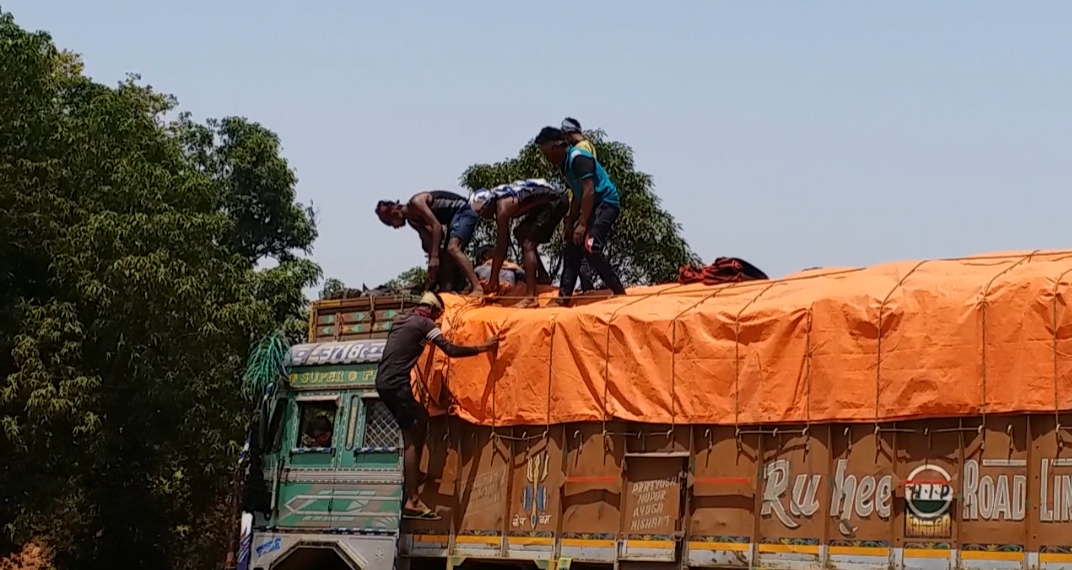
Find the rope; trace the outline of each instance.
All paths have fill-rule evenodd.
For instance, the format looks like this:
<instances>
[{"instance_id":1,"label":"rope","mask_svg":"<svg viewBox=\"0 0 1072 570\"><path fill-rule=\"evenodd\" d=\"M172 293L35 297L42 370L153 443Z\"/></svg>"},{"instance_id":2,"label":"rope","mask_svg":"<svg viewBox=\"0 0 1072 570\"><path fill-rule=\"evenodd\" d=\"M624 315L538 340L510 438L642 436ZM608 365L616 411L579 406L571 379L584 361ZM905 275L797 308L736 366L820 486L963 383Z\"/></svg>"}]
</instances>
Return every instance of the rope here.
<instances>
[{"instance_id":1,"label":"rope","mask_svg":"<svg viewBox=\"0 0 1072 570\"><path fill-rule=\"evenodd\" d=\"M728 290L733 286L717 287L713 292L705 296L699 301L687 307L678 313L672 320L672 342L671 346L672 350L671 369L672 387L676 386L676 365L677 343L677 328L678 320L688 312L724 291ZM672 396L676 404L676 395L672 395Z\"/></svg>"},{"instance_id":2,"label":"rope","mask_svg":"<svg viewBox=\"0 0 1072 570\"><path fill-rule=\"evenodd\" d=\"M1067 275L1072 272L1072 267L1059 275L1053 287L1052 313L1053 331L1053 399L1055 426L1058 426L1057 433L1058 440L1060 437L1059 429L1060 423L1060 406L1058 384L1059 369L1058 358L1058 333L1059 329L1058 316L1058 289Z\"/></svg>"},{"instance_id":3,"label":"rope","mask_svg":"<svg viewBox=\"0 0 1072 570\"><path fill-rule=\"evenodd\" d=\"M610 315L607 320L607 327L605 347L604 391L603 402L603 418L602 423L603 433L606 434L606 426L609 415L608 404L608 393L610 381L609 374L610 340L613 320L622 309L629 307L648 297L645 296L631 301L616 308ZM649 296L655 296L654 294Z\"/></svg>"},{"instance_id":4,"label":"rope","mask_svg":"<svg viewBox=\"0 0 1072 570\"><path fill-rule=\"evenodd\" d=\"M986 310L988 306L988 297L990 288L997 279L1026 261L1029 261L1033 255L1037 254L1040 250L1035 250L999 272L990 279L984 288L980 307L981 319L981 387L982 391L981 396L982 400L981 407L982 425L986 425L987 403L987 315Z\"/></svg>"},{"instance_id":5,"label":"rope","mask_svg":"<svg viewBox=\"0 0 1072 570\"><path fill-rule=\"evenodd\" d=\"M552 390L552 383L554 375L553 359L554 351L554 342L556 329L558 324L554 314L550 316L551 323L549 347L548 372L547 393L547 413L545 429L545 437L549 432L552 423L551 412L552 406L551 402Z\"/></svg>"},{"instance_id":6,"label":"rope","mask_svg":"<svg viewBox=\"0 0 1072 570\"><path fill-rule=\"evenodd\" d=\"M876 377L874 407L874 415L876 430L880 422L879 410L880 406L881 378L882 348L883 330L883 314L887 304L894 293L901 288L908 278L913 274L922 266L931 260L925 260L919 262L910 269L894 286L887 294L880 305L877 324L876 341Z\"/></svg>"},{"instance_id":7,"label":"rope","mask_svg":"<svg viewBox=\"0 0 1072 570\"><path fill-rule=\"evenodd\" d=\"M740 361L739 353L740 343L739 339L740 335L740 323L742 314L764 294L772 288L779 284L779 282L772 282L740 309L736 315L735 324L735 328L734 361L735 365L734 378L734 417L735 433L739 428L739 404L740 388L739 383Z\"/></svg>"}]
</instances>

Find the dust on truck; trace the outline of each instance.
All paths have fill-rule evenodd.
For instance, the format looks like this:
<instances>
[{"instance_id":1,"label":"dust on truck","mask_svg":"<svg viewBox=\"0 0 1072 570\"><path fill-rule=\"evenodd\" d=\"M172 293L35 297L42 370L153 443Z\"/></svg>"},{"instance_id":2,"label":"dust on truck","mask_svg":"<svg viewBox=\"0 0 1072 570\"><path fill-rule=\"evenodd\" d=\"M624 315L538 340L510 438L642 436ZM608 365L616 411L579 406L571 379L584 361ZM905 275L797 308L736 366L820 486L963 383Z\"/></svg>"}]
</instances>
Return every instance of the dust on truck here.
<instances>
[{"instance_id":1,"label":"dust on truck","mask_svg":"<svg viewBox=\"0 0 1072 570\"><path fill-rule=\"evenodd\" d=\"M422 469L430 475L420 495L444 516L440 521L400 521L401 473L398 430L373 391L374 362L389 315L405 308L402 299L372 298L333 300L315 305L309 345L293 346L289 379L276 396L261 470L270 496L250 526L251 569L307 568L289 563L301 555L328 568L449 567L482 562L534 564L541 568L572 566L899 569L1009 569L1072 570L1072 281L1072 252L1029 252L886 265L857 270L818 270L777 280L723 286L671 285L631 290L630 295L570 309L473 308L448 295L443 331L457 343L474 343L500 330L507 336L494 357L448 360L430 350L417 365L434 411L442 385L449 385L454 406L431 420ZM303 448L301 427L310 414L332 415L335 428L329 450Z\"/></svg>"}]
</instances>

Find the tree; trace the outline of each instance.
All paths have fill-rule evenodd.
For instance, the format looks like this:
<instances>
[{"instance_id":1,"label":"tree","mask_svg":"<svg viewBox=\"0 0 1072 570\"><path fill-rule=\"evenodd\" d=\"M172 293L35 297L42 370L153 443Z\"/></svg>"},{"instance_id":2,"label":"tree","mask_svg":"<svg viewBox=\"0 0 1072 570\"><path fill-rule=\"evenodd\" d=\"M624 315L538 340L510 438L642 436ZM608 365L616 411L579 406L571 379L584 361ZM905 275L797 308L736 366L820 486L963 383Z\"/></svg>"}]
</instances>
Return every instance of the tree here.
<instances>
[{"instance_id":1,"label":"tree","mask_svg":"<svg viewBox=\"0 0 1072 570\"><path fill-rule=\"evenodd\" d=\"M395 291L424 285L428 275L426 266L416 266L402 272L395 278L385 283L382 287Z\"/></svg>"},{"instance_id":2,"label":"tree","mask_svg":"<svg viewBox=\"0 0 1072 570\"><path fill-rule=\"evenodd\" d=\"M336 278L330 278L325 280L317 297L322 300L328 298L332 295L340 293L346 289L345 284L340 280Z\"/></svg>"},{"instance_id":3,"label":"tree","mask_svg":"<svg viewBox=\"0 0 1072 570\"><path fill-rule=\"evenodd\" d=\"M297 177L281 153L281 142L276 134L259 124L240 117L210 119L203 125L193 122L189 113L181 113L177 120L168 125L168 131L181 144L190 163L213 182L221 200L221 208L231 221L226 237L231 249L244 258L252 270L262 259L275 260L277 266L255 273L255 298L266 302L274 321L279 322L290 343L303 342L307 334L308 302L301 288L314 285L321 277L320 267L307 259L297 257L296 252L310 253L317 235L315 210L312 205L301 205L296 200Z\"/></svg>"},{"instance_id":4,"label":"tree","mask_svg":"<svg viewBox=\"0 0 1072 570\"><path fill-rule=\"evenodd\" d=\"M416 266L404 271L394 278L370 290L362 283L362 289L353 289L337 278L330 278L325 280L317 298L324 300L343 293L349 297L354 297L371 292L378 294L389 292L396 292L424 285L427 275L427 269L422 266Z\"/></svg>"},{"instance_id":5,"label":"tree","mask_svg":"<svg viewBox=\"0 0 1072 570\"><path fill-rule=\"evenodd\" d=\"M662 209L651 176L635 169L632 149L624 143L606 140L604 131L597 130L585 133L596 147L599 160L619 189L622 203L621 213L607 249L608 258L626 285L642 285L673 281L682 265L699 261L681 235L681 227L668 212ZM493 164L475 164L461 175L461 184L470 189L487 188L521 179L542 178L565 185L560 170L547 162L531 141L521 149L516 158ZM561 266L562 241L560 228L552 242L541 247L541 254L549 261L548 268L556 276ZM494 224L483 219L475 234L470 247L473 252L484 246L493 246L495 238ZM511 253L515 260L521 258L517 244L512 244Z\"/></svg>"},{"instance_id":6,"label":"tree","mask_svg":"<svg viewBox=\"0 0 1072 570\"><path fill-rule=\"evenodd\" d=\"M300 321L306 301L300 290L318 280L320 268L297 254L309 251L316 234L312 210L294 202L294 174L279 155L279 140L267 129L237 118L196 126L187 116L170 125L163 118L177 106L175 98L158 93L133 76L113 88L84 78L78 56L57 50L48 35L21 30L9 14L0 14L0 486L9 500L0 502L0 556L38 537L53 550L59 568L212 568L221 559L229 528L224 525L231 470L246 430L251 405L237 385L252 340ZM279 262L269 270L256 269L264 258Z\"/></svg>"}]
</instances>

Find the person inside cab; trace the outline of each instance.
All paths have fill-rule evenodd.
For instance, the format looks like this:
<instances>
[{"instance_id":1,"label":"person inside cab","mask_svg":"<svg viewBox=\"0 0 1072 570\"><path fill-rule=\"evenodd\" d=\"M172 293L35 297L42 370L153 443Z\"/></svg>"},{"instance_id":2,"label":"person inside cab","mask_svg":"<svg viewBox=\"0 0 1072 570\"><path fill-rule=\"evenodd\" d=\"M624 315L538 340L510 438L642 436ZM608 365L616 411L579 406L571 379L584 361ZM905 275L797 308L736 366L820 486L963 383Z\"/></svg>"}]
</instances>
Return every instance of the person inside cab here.
<instances>
[{"instance_id":1,"label":"person inside cab","mask_svg":"<svg viewBox=\"0 0 1072 570\"><path fill-rule=\"evenodd\" d=\"M430 291L424 293L417 307L395 320L388 336L378 367L375 384L379 397L397 422L403 436L404 494L403 517L435 520L440 517L418 497L418 485L421 478L420 466L428 419L427 410L414 396L410 380L412 371L428 343L432 343L451 358L469 357L494 349L498 344L499 338L495 336L480 346L459 346L448 341L436 323L445 306L439 295Z\"/></svg>"},{"instance_id":2,"label":"person inside cab","mask_svg":"<svg viewBox=\"0 0 1072 570\"><path fill-rule=\"evenodd\" d=\"M569 144L561 130L553 127L544 127L534 141L546 159L553 165L561 170L574 195L570 208L563 225L565 248L562 275L560 281L559 304L568 305L577 282L582 258L586 258L590 266L600 277L605 285L616 295L625 295L625 290L619 278L604 254L604 249L610 237L620 209L620 202L617 188L592 154Z\"/></svg>"},{"instance_id":3,"label":"person inside cab","mask_svg":"<svg viewBox=\"0 0 1072 570\"><path fill-rule=\"evenodd\" d=\"M454 267L460 270L471 285L471 296L483 296L482 287L474 272L472 264L464 251L472 237L478 220L477 216L468 205L466 198L449 191L438 190L415 194L405 205L395 201L380 200L376 207L376 213L381 222L396 229L408 224L420 235L423 249L428 255L428 264L426 288L433 291L440 282L444 290L452 290ZM446 270L440 275L444 242L451 262Z\"/></svg>"},{"instance_id":4,"label":"person inside cab","mask_svg":"<svg viewBox=\"0 0 1072 570\"><path fill-rule=\"evenodd\" d=\"M542 179L529 179L499 186L490 190L480 189L471 194L470 203L473 210L483 217L495 219L497 234L489 282L489 290L495 292L499 287L499 274L505 259L509 242L509 230L511 219L523 218L514 231L514 236L521 245L527 296L514 307L523 308L538 306L537 293L538 274L547 275L537 250L538 245L550 242L556 228L569 209L565 191Z\"/></svg>"},{"instance_id":5,"label":"person inside cab","mask_svg":"<svg viewBox=\"0 0 1072 570\"><path fill-rule=\"evenodd\" d=\"M324 415L319 414L310 421L307 432L303 434L302 441L303 447L316 448L328 448L332 446L332 438L333 432L331 420Z\"/></svg>"}]
</instances>

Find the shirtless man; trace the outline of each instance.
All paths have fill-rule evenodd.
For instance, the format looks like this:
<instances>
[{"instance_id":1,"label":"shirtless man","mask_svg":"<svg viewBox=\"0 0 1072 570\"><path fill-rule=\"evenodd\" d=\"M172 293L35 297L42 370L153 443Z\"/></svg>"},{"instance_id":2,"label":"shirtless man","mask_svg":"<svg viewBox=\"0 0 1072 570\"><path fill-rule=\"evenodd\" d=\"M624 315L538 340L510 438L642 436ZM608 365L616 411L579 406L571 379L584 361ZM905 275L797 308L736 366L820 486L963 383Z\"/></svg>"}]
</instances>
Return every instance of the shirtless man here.
<instances>
[{"instance_id":1,"label":"shirtless man","mask_svg":"<svg viewBox=\"0 0 1072 570\"><path fill-rule=\"evenodd\" d=\"M523 308L537 306L537 272L546 273L537 250L539 245L550 241L556 228L568 212L569 204L564 190L557 188L544 179L529 179L499 186L489 190L482 189L473 192L469 199L472 209L483 217L496 220L497 235L489 281L489 289L497 292L499 285L499 274L506 256L509 239L509 226L512 219L524 217L514 231L514 236L522 246L526 288L526 297L514 307Z\"/></svg>"},{"instance_id":2,"label":"shirtless man","mask_svg":"<svg viewBox=\"0 0 1072 570\"><path fill-rule=\"evenodd\" d=\"M478 218L464 197L449 191L437 190L415 194L405 205L395 201L379 201L376 207L376 213L381 222L396 229L408 224L419 233L424 251L428 254L428 278L427 285L430 289L437 282L441 262L440 257L444 242L454 266L460 268L472 287L471 296L483 296L483 291L472 264L463 251L472 237ZM447 279L446 283L452 283L454 279Z\"/></svg>"}]
</instances>

